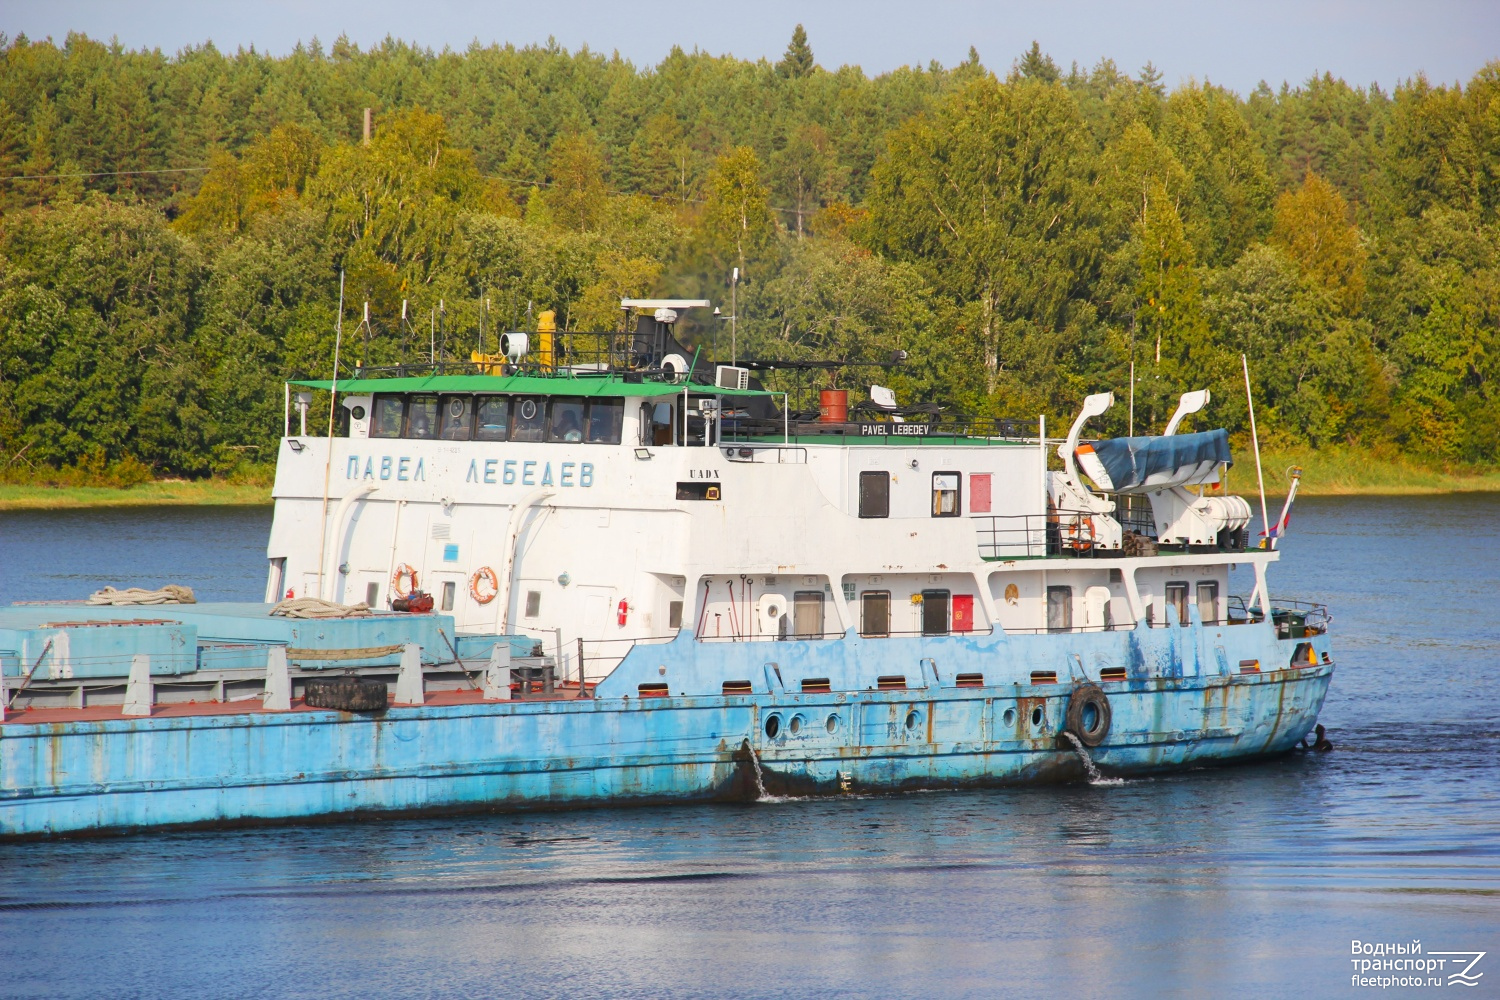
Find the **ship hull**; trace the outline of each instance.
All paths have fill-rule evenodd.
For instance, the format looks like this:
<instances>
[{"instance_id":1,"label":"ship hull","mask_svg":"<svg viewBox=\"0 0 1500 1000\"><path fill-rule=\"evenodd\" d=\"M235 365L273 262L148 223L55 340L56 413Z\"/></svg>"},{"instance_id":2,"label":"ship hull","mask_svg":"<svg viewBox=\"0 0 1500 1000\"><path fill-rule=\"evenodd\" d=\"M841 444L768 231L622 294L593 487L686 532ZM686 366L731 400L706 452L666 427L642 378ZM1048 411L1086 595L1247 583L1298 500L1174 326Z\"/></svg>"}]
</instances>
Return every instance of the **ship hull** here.
<instances>
[{"instance_id":1,"label":"ship hull","mask_svg":"<svg viewBox=\"0 0 1500 1000\"><path fill-rule=\"evenodd\" d=\"M0 837L15 838L386 815L752 799L763 794L860 794L1077 780L1086 765L1062 731L1072 687L1066 683L849 692L497 702L392 708L378 717L312 710L4 725L0 733ZM1288 751L1309 733L1321 708L1334 668L1324 664L1251 674L1131 679L1103 684L1113 719L1103 743L1087 752L1101 772L1121 776L1255 759Z\"/></svg>"}]
</instances>

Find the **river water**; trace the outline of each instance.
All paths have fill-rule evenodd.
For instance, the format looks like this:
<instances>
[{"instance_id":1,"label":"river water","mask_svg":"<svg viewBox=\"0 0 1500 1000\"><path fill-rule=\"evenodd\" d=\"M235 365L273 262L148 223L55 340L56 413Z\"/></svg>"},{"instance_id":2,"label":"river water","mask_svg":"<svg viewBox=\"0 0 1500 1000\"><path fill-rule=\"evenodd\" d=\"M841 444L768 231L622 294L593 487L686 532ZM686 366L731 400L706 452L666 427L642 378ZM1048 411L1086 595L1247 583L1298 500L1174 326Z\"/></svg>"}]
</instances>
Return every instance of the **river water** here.
<instances>
[{"instance_id":1,"label":"river water","mask_svg":"<svg viewBox=\"0 0 1500 1000\"><path fill-rule=\"evenodd\" d=\"M716 806L372 822L0 846L0 996L288 997L445 996L756 997L1315 997L1429 993L1435 988L1354 986L1351 941L1491 953L1469 971L1484 974L1463 996L1500 996L1500 497L1301 500L1272 592L1331 604L1338 671L1323 714L1335 751L1117 784ZM0 600L78 597L101 585L188 583L205 599L259 599L268 510L178 510L0 515Z\"/></svg>"}]
</instances>

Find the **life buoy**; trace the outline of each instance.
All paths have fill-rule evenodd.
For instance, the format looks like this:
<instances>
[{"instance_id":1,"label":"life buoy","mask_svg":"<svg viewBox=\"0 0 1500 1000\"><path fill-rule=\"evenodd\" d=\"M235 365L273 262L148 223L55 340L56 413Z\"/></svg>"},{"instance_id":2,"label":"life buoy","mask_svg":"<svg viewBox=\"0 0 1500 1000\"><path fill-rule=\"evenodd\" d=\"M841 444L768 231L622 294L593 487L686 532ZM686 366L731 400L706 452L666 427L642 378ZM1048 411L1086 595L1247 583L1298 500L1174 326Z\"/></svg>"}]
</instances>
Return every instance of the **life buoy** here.
<instances>
[{"instance_id":1,"label":"life buoy","mask_svg":"<svg viewBox=\"0 0 1500 1000\"><path fill-rule=\"evenodd\" d=\"M417 571L409 564L403 563L397 566L391 581L392 593L397 598L407 598L417 589L418 581ZM409 578L410 582L409 586L403 587L402 581Z\"/></svg>"},{"instance_id":2,"label":"life buoy","mask_svg":"<svg viewBox=\"0 0 1500 1000\"><path fill-rule=\"evenodd\" d=\"M1092 516L1087 516L1071 521L1063 526L1064 533L1068 538L1069 547L1076 551L1085 551L1093 548L1095 537L1095 528Z\"/></svg>"},{"instance_id":3,"label":"life buoy","mask_svg":"<svg viewBox=\"0 0 1500 1000\"><path fill-rule=\"evenodd\" d=\"M1070 732L1086 747L1098 747L1107 736L1110 728L1112 713L1109 701L1102 689L1095 683L1087 682L1075 687L1070 695L1065 717L1065 729Z\"/></svg>"},{"instance_id":4,"label":"life buoy","mask_svg":"<svg viewBox=\"0 0 1500 1000\"><path fill-rule=\"evenodd\" d=\"M471 596L479 605L487 605L498 595L498 576L492 568L485 566L477 570L471 578L470 583ZM487 581L487 588L481 589L481 583Z\"/></svg>"}]
</instances>

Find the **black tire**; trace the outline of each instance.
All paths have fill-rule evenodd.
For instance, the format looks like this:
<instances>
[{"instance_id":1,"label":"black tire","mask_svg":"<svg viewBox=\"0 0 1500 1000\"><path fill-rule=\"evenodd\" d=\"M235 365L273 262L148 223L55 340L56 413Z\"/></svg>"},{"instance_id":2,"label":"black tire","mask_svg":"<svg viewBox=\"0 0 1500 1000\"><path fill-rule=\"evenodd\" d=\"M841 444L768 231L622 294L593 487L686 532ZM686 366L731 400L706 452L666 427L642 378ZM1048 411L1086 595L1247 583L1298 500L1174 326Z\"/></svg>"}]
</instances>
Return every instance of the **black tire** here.
<instances>
[{"instance_id":1,"label":"black tire","mask_svg":"<svg viewBox=\"0 0 1500 1000\"><path fill-rule=\"evenodd\" d=\"M1076 686L1070 695L1065 718L1065 729L1070 732L1086 747L1097 747L1104 741L1110 730L1112 712L1108 698L1097 684L1089 682Z\"/></svg>"},{"instance_id":2,"label":"black tire","mask_svg":"<svg viewBox=\"0 0 1500 1000\"><path fill-rule=\"evenodd\" d=\"M308 679L304 685L304 702L308 707L353 712L379 712L388 709L388 691L385 682L353 676L342 675L328 678Z\"/></svg>"}]
</instances>

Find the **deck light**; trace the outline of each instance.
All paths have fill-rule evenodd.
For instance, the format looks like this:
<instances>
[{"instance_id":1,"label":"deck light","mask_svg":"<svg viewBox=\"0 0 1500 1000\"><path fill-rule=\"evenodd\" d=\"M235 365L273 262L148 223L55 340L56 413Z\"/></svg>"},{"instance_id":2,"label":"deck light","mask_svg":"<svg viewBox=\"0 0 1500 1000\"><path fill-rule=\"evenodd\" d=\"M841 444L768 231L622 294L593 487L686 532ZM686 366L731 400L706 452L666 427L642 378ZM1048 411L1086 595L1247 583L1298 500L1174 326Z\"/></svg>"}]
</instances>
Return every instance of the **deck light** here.
<instances>
[{"instance_id":1,"label":"deck light","mask_svg":"<svg viewBox=\"0 0 1500 1000\"><path fill-rule=\"evenodd\" d=\"M294 453L300 453L304 450L305 446L301 441L294 439L288 439L288 445Z\"/></svg>"},{"instance_id":2,"label":"deck light","mask_svg":"<svg viewBox=\"0 0 1500 1000\"><path fill-rule=\"evenodd\" d=\"M649 460L653 457L652 452L648 449L643 447L635 448L635 457L639 460Z\"/></svg>"}]
</instances>

